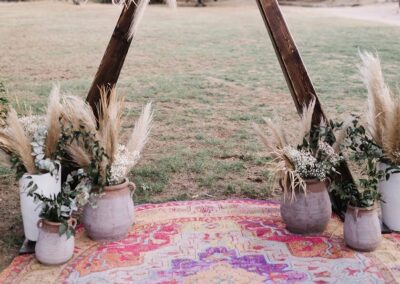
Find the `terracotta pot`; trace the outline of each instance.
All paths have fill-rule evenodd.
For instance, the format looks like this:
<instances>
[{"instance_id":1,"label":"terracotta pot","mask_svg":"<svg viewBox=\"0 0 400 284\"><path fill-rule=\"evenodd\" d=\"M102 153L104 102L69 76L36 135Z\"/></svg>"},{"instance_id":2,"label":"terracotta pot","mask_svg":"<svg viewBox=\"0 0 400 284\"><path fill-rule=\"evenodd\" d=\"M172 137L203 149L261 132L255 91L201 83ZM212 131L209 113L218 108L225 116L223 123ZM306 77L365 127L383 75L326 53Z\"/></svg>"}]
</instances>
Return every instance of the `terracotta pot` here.
<instances>
[{"instance_id":1,"label":"terracotta pot","mask_svg":"<svg viewBox=\"0 0 400 284\"><path fill-rule=\"evenodd\" d=\"M294 200L289 197L282 197L281 207L280 209L282 218L286 225L287 230L293 233L302 234L315 234L323 232L327 226L332 214L331 201L327 190L330 184L330 180L320 181L316 179L305 180L306 184L306 194L301 190L295 189L295 196Z\"/></svg>"},{"instance_id":2,"label":"terracotta pot","mask_svg":"<svg viewBox=\"0 0 400 284\"><path fill-rule=\"evenodd\" d=\"M381 208L382 210L382 220L385 225L390 229L394 231L400 231L400 177L400 173L391 173L389 180L384 179L379 182L378 189L382 196ZM384 163L380 163L380 169L385 171L388 165Z\"/></svg>"},{"instance_id":3,"label":"terracotta pot","mask_svg":"<svg viewBox=\"0 0 400 284\"><path fill-rule=\"evenodd\" d=\"M376 206L373 207L363 208L348 206L347 211L345 215L344 230L344 238L347 245L352 248L359 251L372 251L376 249L381 241L381 228L378 216L378 212Z\"/></svg>"},{"instance_id":4,"label":"terracotta pot","mask_svg":"<svg viewBox=\"0 0 400 284\"><path fill-rule=\"evenodd\" d=\"M94 209L89 203L84 208L82 217L82 221L89 237L95 240L118 240L124 238L133 224L134 218L134 205L130 188L135 189L135 185L127 179L126 179L124 183L117 185L104 187L101 197L94 201L96 205Z\"/></svg>"},{"instance_id":5,"label":"terracotta pot","mask_svg":"<svg viewBox=\"0 0 400 284\"><path fill-rule=\"evenodd\" d=\"M61 165L58 174L53 176L49 173L36 175L24 174L19 181L20 196L20 200L23 224L25 237L29 240L33 241L37 241L39 233L37 223L40 219L39 215L41 210L40 203L35 203L33 197L27 195L26 186L32 181L36 183L37 187L37 192L47 197L58 194L61 189Z\"/></svg>"},{"instance_id":6,"label":"terracotta pot","mask_svg":"<svg viewBox=\"0 0 400 284\"><path fill-rule=\"evenodd\" d=\"M37 224L39 231L39 236L35 248L35 255L38 261L42 263L48 265L59 265L64 263L71 259L73 255L75 239L74 236L67 238L66 234L59 236L59 230L61 223L52 222L44 219L40 219ZM69 223L74 229L76 225L76 219L70 219Z\"/></svg>"}]
</instances>

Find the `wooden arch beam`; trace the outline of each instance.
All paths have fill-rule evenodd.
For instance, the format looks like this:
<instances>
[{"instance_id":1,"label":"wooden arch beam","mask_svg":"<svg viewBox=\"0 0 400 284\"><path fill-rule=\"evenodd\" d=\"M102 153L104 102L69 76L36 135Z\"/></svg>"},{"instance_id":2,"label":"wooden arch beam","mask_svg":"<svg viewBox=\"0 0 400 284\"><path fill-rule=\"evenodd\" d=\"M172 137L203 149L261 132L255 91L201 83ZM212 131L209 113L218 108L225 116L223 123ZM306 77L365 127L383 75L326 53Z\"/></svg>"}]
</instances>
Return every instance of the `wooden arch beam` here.
<instances>
[{"instance_id":1,"label":"wooden arch beam","mask_svg":"<svg viewBox=\"0 0 400 284\"><path fill-rule=\"evenodd\" d=\"M302 114L302 106L307 105L314 97L316 100L313 116L313 124L319 124L321 119L328 120L324 113L322 107L298 50L292 37L276 0L256 0L271 40L276 54L290 91L298 113ZM335 194L331 194L331 197L334 211L343 218L347 206ZM347 183L354 183L351 172L345 163L339 170L340 174L336 177L340 182Z\"/></svg>"},{"instance_id":2,"label":"wooden arch beam","mask_svg":"<svg viewBox=\"0 0 400 284\"><path fill-rule=\"evenodd\" d=\"M99 87L113 88L117 82L127 54L129 50L133 38L130 34L130 29L134 19L136 10L142 0L138 0L136 4L132 0L127 4L123 5L123 8L112 35L95 76L88 94L86 100L91 106L97 118L98 115L97 110L97 105L100 99Z\"/></svg>"}]
</instances>

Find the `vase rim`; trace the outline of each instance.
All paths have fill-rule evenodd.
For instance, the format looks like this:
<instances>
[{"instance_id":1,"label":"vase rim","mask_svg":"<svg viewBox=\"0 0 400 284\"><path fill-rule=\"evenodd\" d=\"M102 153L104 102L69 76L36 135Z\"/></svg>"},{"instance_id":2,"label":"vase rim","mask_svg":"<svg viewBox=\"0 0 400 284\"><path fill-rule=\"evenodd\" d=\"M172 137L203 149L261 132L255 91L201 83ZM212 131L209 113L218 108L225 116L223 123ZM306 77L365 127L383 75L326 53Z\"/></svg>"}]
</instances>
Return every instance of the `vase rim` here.
<instances>
[{"instance_id":1,"label":"vase rim","mask_svg":"<svg viewBox=\"0 0 400 284\"><path fill-rule=\"evenodd\" d=\"M43 220L43 224L44 222L47 225L52 226L54 227L59 226L63 223L61 222L56 222L48 220L44 218L40 218L40 220ZM71 223L73 219L71 216L67 221L69 223Z\"/></svg>"},{"instance_id":2,"label":"vase rim","mask_svg":"<svg viewBox=\"0 0 400 284\"><path fill-rule=\"evenodd\" d=\"M129 182L129 179L125 177L123 182L115 185L104 186L104 191L115 191L119 190L124 189L128 186Z\"/></svg>"},{"instance_id":3,"label":"vase rim","mask_svg":"<svg viewBox=\"0 0 400 284\"><path fill-rule=\"evenodd\" d=\"M50 172L46 172L42 173L41 172L32 174L27 172L26 172L22 175L21 179L28 176L42 176L50 174L51 176L51 173ZM53 161L58 165L59 169L58 167L59 172L58 170L59 173L61 169L61 165L60 161L56 160L57 161Z\"/></svg>"},{"instance_id":4,"label":"vase rim","mask_svg":"<svg viewBox=\"0 0 400 284\"><path fill-rule=\"evenodd\" d=\"M374 204L372 206L366 207L361 207L353 206L349 204L348 207L349 209L361 211L371 211L377 209L377 205L375 201Z\"/></svg>"}]
</instances>

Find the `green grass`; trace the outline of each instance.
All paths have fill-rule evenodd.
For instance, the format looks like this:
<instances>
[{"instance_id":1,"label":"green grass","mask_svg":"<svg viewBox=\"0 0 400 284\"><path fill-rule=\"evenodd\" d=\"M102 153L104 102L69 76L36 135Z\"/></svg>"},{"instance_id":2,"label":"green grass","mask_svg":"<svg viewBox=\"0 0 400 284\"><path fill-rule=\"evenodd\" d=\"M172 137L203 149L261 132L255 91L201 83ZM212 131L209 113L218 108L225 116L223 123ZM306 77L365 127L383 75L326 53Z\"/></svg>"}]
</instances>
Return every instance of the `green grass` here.
<instances>
[{"instance_id":1,"label":"green grass","mask_svg":"<svg viewBox=\"0 0 400 284\"><path fill-rule=\"evenodd\" d=\"M138 187L135 197L138 203L199 198L224 198L235 197L268 198L271 194L268 182L270 175L265 166L269 160L251 128L251 122L262 123L262 117L282 116L284 124L290 129L297 117L284 79L257 7L248 3L239 9L234 7L198 9L181 7L175 14L160 6L152 6L146 13L144 21L127 57L118 85L118 92L126 96L129 105L125 127L131 127L143 104L150 100L154 101L156 110L155 126L148 146L140 163L130 175ZM0 90L7 89L7 98L28 104L35 113L43 109L52 83L59 81L66 92L84 96L90 85L119 13L117 8L106 5L90 5L78 7L62 2L35 2L7 5L0 3L0 49L8 51L2 54L0 78ZM362 112L365 101L365 91L358 77L358 49L377 51L382 59L385 75L390 85L395 87L400 64L400 54L398 47L400 28L347 19L319 17L318 10L312 11L312 17L307 17L301 12L283 9L286 19L326 111L330 117L344 116L351 112Z\"/></svg>"}]
</instances>

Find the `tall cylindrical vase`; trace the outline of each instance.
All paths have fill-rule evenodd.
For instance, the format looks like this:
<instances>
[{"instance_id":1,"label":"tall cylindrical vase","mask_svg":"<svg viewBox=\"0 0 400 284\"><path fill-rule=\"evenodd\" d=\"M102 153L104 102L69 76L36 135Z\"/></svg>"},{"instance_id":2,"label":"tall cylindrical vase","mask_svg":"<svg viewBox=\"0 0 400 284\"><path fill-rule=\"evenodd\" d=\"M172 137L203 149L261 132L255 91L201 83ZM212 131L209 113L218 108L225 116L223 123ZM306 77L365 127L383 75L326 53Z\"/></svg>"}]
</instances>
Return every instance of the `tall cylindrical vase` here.
<instances>
[{"instance_id":1,"label":"tall cylindrical vase","mask_svg":"<svg viewBox=\"0 0 400 284\"><path fill-rule=\"evenodd\" d=\"M25 236L28 240L33 241L37 241L39 232L37 225L39 218L41 207L39 202L35 202L33 197L28 196L27 188L30 182L34 182L37 186L37 192L47 197L52 197L50 196L57 195L61 190L61 167L58 168L60 169L56 175L51 175L50 173L33 175L29 174L24 174L19 181L20 197L21 209Z\"/></svg>"},{"instance_id":2,"label":"tall cylindrical vase","mask_svg":"<svg viewBox=\"0 0 400 284\"><path fill-rule=\"evenodd\" d=\"M390 229L394 231L400 231L400 173L392 173L387 181L385 178L379 182L378 189L382 196L381 208L382 210L382 220L385 225ZM389 165L382 163L380 165L381 170L385 171Z\"/></svg>"}]
</instances>

